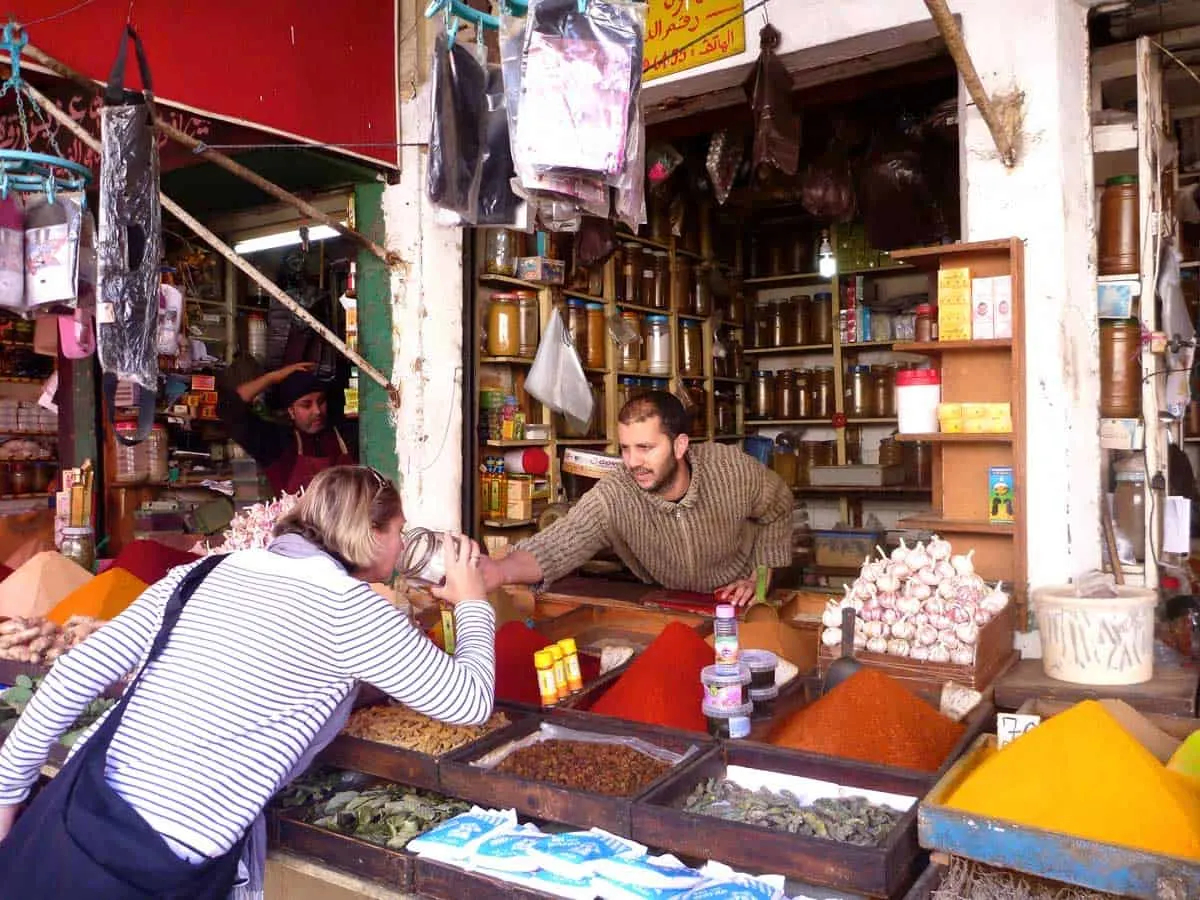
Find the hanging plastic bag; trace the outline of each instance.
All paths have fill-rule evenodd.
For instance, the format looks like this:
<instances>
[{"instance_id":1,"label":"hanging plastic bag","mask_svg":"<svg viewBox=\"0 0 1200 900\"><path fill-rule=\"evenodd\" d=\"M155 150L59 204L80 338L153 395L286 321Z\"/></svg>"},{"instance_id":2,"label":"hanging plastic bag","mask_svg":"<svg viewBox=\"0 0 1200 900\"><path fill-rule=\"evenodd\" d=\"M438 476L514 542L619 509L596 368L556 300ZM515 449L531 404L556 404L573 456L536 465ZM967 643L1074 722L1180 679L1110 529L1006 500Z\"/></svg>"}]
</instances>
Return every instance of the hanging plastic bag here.
<instances>
[{"instance_id":1,"label":"hanging plastic bag","mask_svg":"<svg viewBox=\"0 0 1200 900\"><path fill-rule=\"evenodd\" d=\"M48 313L74 309L79 291L79 252L83 218L80 198L60 194L52 200L42 194L32 198L27 206L25 218L25 310L30 313Z\"/></svg>"},{"instance_id":2,"label":"hanging plastic bag","mask_svg":"<svg viewBox=\"0 0 1200 900\"><path fill-rule=\"evenodd\" d=\"M792 81L785 66L775 55L782 39L780 32L768 23L760 32L760 54L754 69L744 83L744 89L751 103L754 120L754 143L752 157L754 168L761 173L764 168L773 168L793 177L798 169L801 141L801 120L792 103Z\"/></svg>"},{"instance_id":3,"label":"hanging plastic bag","mask_svg":"<svg viewBox=\"0 0 1200 900\"><path fill-rule=\"evenodd\" d=\"M728 198L744 156L744 141L741 135L736 136L727 131L722 130L714 133L710 141L709 149L706 161L706 170L711 182L716 200L720 205L724 205Z\"/></svg>"},{"instance_id":4,"label":"hanging plastic bag","mask_svg":"<svg viewBox=\"0 0 1200 900\"><path fill-rule=\"evenodd\" d=\"M801 177L802 205L809 214L817 218L848 222L853 219L856 207L853 179L847 158L836 151L831 151L809 166Z\"/></svg>"},{"instance_id":5,"label":"hanging plastic bag","mask_svg":"<svg viewBox=\"0 0 1200 900\"><path fill-rule=\"evenodd\" d=\"M513 191L512 184L515 173L512 157L503 78L500 65L489 65L487 69L483 121L483 140L479 164L479 176L475 179L471 205L477 225L519 227L522 201Z\"/></svg>"},{"instance_id":6,"label":"hanging plastic bag","mask_svg":"<svg viewBox=\"0 0 1200 900\"><path fill-rule=\"evenodd\" d=\"M571 425L584 429L592 418L594 398L575 347L563 322L560 311L555 309L551 316L525 383L525 388L528 393L547 405L552 411L561 413L567 417Z\"/></svg>"},{"instance_id":7,"label":"hanging plastic bag","mask_svg":"<svg viewBox=\"0 0 1200 900\"><path fill-rule=\"evenodd\" d=\"M24 208L14 194L0 200L0 308L19 313L25 311L25 266L24 245L25 239Z\"/></svg>"},{"instance_id":8,"label":"hanging plastic bag","mask_svg":"<svg viewBox=\"0 0 1200 900\"><path fill-rule=\"evenodd\" d=\"M160 286L158 295L159 311L157 337L157 348L159 355L175 356L179 349L178 340L182 324L183 310L183 294L173 285L164 284Z\"/></svg>"},{"instance_id":9,"label":"hanging plastic bag","mask_svg":"<svg viewBox=\"0 0 1200 900\"><path fill-rule=\"evenodd\" d=\"M119 380L130 380L138 384L138 424L134 436L116 435L121 443L137 443L148 437L153 421L157 383L157 319L162 247L158 152L152 122L152 82L142 42L131 24L124 31L101 109L102 153L100 184L100 226L98 248L97 314L99 359L103 370L103 389L111 417L115 415L115 395ZM143 87L141 94L123 89L128 40L133 39Z\"/></svg>"},{"instance_id":10,"label":"hanging plastic bag","mask_svg":"<svg viewBox=\"0 0 1200 900\"><path fill-rule=\"evenodd\" d=\"M479 177L485 103L486 72L470 49L457 42L452 43L444 31L435 40L431 77L432 114L427 177L427 192L431 201L441 208L456 213L462 220L473 224L475 217L472 196L478 194L477 181Z\"/></svg>"},{"instance_id":11,"label":"hanging plastic bag","mask_svg":"<svg viewBox=\"0 0 1200 900\"><path fill-rule=\"evenodd\" d=\"M872 247L884 250L933 243L940 237L943 221L926 174L926 163L919 134L914 123L906 119L876 136L867 164L862 173L864 220L867 239Z\"/></svg>"}]
</instances>

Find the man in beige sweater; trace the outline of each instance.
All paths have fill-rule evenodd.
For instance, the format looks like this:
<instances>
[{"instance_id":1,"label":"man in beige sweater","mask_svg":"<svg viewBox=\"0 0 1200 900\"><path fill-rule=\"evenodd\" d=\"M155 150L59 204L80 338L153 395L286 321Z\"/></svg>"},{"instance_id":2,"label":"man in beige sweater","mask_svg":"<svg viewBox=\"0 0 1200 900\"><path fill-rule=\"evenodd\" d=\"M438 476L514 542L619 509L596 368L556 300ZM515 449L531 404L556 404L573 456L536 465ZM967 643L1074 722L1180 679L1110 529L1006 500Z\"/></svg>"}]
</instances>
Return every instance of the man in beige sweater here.
<instances>
[{"instance_id":1,"label":"man in beige sweater","mask_svg":"<svg viewBox=\"0 0 1200 900\"><path fill-rule=\"evenodd\" d=\"M548 584L568 574L603 550L611 550L641 579L671 589L716 594L719 601L743 605L753 599L757 567L779 568L792 564L792 493L779 476L738 448L712 442L691 446L687 434L688 416L680 400L670 393L652 390L629 401L618 414L618 438L625 469L605 476L574 505L569 514L538 534L521 542L502 560L481 560L488 590L504 584Z\"/></svg>"}]
</instances>

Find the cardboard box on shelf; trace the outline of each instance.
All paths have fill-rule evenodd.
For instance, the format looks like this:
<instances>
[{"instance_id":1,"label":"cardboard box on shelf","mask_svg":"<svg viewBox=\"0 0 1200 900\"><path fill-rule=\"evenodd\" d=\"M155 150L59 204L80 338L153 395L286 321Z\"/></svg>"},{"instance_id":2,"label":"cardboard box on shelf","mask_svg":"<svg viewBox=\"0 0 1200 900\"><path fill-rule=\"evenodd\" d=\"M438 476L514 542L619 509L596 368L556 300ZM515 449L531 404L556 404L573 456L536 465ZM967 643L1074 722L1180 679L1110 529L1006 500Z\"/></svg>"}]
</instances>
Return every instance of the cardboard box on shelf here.
<instances>
[{"instance_id":1,"label":"cardboard box on shelf","mask_svg":"<svg viewBox=\"0 0 1200 900\"><path fill-rule=\"evenodd\" d=\"M971 339L972 310L972 293L970 272L969 268L944 268L939 271L937 296L938 322L938 340L943 341L966 341Z\"/></svg>"},{"instance_id":2,"label":"cardboard box on shelf","mask_svg":"<svg viewBox=\"0 0 1200 900\"><path fill-rule=\"evenodd\" d=\"M995 318L994 279L988 278L977 278L972 280L972 340L994 339L996 335Z\"/></svg>"}]
</instances>

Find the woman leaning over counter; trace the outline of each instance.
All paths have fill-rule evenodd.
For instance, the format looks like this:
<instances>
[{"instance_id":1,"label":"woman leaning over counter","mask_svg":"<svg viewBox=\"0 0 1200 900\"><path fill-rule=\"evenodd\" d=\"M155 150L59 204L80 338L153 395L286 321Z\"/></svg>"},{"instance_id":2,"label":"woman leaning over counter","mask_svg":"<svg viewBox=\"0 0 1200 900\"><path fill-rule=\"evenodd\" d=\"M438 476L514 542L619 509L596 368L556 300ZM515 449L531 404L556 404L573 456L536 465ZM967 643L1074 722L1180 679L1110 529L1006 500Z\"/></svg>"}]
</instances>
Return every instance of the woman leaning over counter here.
<instances>
[{"instance_id":1,"label":"woman leaning over counter","mask_svg":"<svg viewBox=\"0 0 1200 900\"><path fill-rule=\"evenodd\" d=\"M371 683L417 711L454 724L483 724L492 713L495 621L478 569L479 547L466 539L447 543L447 582L438 596L455 607L457 649L453 657L442 652L368 583L389 579L402 549L403 514L394 484L370 468L341 466L319 474L291 513L281 520L268 549L241 551L175 569L120 615L55 665L0 751L0 898L87 896L96 900L170 896L223 900L235 886L260 879L265 847L261 813L272 795L302 771L336 734L351 710L357 683ZM21 816L16 816L53 744L92 699L128 674L142 670L120 703L83 738L64 767Z\"/></svg>"}]
</instances>

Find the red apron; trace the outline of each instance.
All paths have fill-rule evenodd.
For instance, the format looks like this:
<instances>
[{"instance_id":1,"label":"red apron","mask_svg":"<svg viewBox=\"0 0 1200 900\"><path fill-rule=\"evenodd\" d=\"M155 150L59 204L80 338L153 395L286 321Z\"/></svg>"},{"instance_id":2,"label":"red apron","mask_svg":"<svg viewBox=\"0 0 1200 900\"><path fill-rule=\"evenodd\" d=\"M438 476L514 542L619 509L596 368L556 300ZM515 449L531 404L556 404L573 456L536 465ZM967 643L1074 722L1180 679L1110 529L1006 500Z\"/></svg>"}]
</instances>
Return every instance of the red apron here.
<instances>
[{"instance_id":1,"label":"red apron","mask_svg":"<svg viewBox=\"0 0 1200 900\"><path fill-rule=\"evenodd\" d=\"M319 446L327 455L304 455L301 435L293 429L295 448L289 447L279 458L266 468L265 473L273 491L277 495L282 492L294 494L306 487L318 473L330 467L342 465L355 465L356 461L350 454L339 432L334 428L319 437ZM334 447L329 447L330 437L337 442Z\"/></svg>"}]
</instances>

